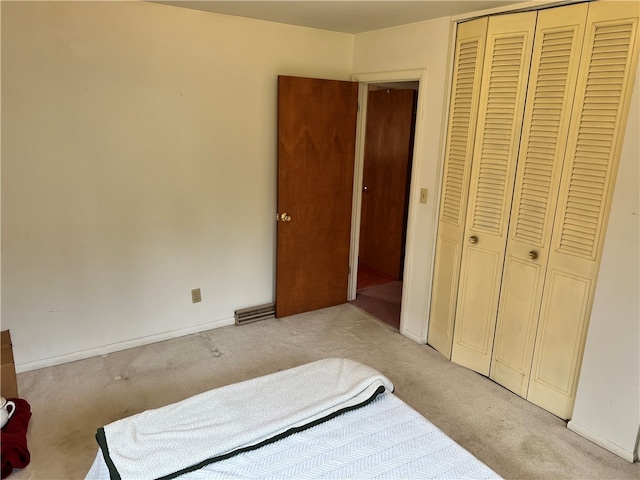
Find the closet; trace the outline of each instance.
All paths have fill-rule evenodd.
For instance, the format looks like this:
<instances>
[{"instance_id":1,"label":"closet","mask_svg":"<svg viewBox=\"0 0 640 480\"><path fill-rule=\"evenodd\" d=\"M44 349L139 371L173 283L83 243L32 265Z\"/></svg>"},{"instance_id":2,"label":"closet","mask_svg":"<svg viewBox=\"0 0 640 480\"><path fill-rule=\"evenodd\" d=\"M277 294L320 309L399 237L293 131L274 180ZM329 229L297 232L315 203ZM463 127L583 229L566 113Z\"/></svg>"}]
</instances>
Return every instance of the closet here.
<instances>
[{"instance_id":1,"label":"closet","mask_svg":"<svg viewBox=\"0 0 640 480\"><path fill-rule=\"evenodd\" d=\"M633 3L598 1L527 12L493 16L460 24L457 31L435 263L428 343L455 362L487 376L521 396L565 419L571 416L603 243L638 55L638 9Z\"/></svg>"}]
</instances>

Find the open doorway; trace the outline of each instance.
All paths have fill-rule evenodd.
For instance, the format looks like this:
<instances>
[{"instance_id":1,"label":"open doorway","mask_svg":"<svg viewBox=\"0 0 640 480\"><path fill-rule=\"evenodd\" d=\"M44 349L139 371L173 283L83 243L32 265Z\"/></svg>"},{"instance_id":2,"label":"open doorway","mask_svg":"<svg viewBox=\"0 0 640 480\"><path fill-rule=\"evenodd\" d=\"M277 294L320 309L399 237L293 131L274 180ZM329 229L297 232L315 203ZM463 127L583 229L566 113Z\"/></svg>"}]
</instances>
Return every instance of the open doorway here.
<instances>
[{"instance_id":1,"label":"open doorway","mask_svg":"<svg viewBox=\"0 0 640 480\"><path fill-rule=\"evenodd\" d=\"M368 85L364 150L363 172L356 296L352 303L394 328L399 330L410 184L415 132L416 109L419 82L372 83Z\"/></svg>"}]
</instances>

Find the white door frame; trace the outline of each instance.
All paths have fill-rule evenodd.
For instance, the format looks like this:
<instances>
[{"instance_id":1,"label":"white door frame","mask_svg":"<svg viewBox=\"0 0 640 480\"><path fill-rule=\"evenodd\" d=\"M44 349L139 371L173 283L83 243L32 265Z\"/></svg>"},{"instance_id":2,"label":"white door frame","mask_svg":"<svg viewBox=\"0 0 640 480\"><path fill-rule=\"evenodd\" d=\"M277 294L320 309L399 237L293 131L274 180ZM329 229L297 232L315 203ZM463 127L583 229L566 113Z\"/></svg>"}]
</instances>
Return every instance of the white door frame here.
<instances>
[{"instance_id":1,"label":"white door frame","mask_svg":"<svg viewBox=\"0 0 640 480\"><path fill-rule=\"evenodd\" d=\"M373 73L353 74L353 80L359 82L359 107L357 124L352 209L351 240L349 263L350 269L348 295L348 301L354 300L356 296L357 284L357 271L359 248L363 174L367 108L368 88L370 83L387 83L415 81L419 82L416 119L414 128L416 132L420 132L422 128L422 112L426 91L425 85L426 75L426 69ZM411 162L412 162L410 187L410 197L407 224L403 278L404 284L401 304L405 304L410 276L414 222L412 212L419 195L418 177L415 159L420 158L420 136L416 134ZM404 334L403 327L405 320L405 309L401 309L400 332Z\"/></svg>"}]
</instances>

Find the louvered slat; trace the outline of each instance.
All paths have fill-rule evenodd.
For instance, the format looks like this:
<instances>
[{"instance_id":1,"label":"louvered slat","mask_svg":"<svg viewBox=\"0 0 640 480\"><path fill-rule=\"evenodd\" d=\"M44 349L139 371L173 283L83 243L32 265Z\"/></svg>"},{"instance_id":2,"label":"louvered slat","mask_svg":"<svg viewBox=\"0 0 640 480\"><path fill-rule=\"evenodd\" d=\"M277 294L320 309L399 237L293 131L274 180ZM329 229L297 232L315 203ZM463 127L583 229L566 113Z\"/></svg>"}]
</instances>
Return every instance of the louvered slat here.
<instances>
[{"instance_id":1,"label":"louvered slat","mask_svg":"<svg viewBox=\"0 0 640 480\"><path fill-rule=\"evenodd\" d=\"M549 202L554 164L557 155L558 137L565 101L567 75L570 67L575 28L565 30L544 32L542 40L539 67L533 90L533 101L530 132L524 155L521 159L523 171L520 200L516 214L514 239L538 245L542 244L550 207Z\"/></svg>"},{"instance_id":2,"label":"louvered slat","mask_svg":"<svg viewBox=\"0 0 640 480\"><path fill-rule=\"evenodd\" d=\"M444 172L443 197L441 220L457 225L462 224L461 205L465 183L465 165L468 161L470 121L476 71L476 64L479 51L479 40L475 38L465 42L460 42L458 54L458 69L454 84L452 100L451 129L447 146L446 171Z\"/></svg>"},{"instance_id":3,"label":"louvered slat","mask_svg":"<svg viewBox=\"0 0 640 480\"><path fill-rule=\"evenodd\" d=\"M633 31L633 23L610 25L596 25L591 59L587 75L584 102L578 122L577 140L574 159L571 170L560 240L559 251L595 259L598 242L598 235L603 214L602 205L607 192L614 138L628 62Z\"/></svg>"},{"instance_id":4,"label":"louvered slat","mask_svg":"<svg viewBox=\"0 0 640 480\"><path fill-rule=\"evenodd\" d=\"M516 107L516 101L519 89L520 72L525 41L522 35L511 35L496 38L491 61L488 90L485 125L482 133L480 163L478 174L478 184L473 217L473 228L498 234L503 224L504 198L512 145Z\"/></svg>"}]
</instances>

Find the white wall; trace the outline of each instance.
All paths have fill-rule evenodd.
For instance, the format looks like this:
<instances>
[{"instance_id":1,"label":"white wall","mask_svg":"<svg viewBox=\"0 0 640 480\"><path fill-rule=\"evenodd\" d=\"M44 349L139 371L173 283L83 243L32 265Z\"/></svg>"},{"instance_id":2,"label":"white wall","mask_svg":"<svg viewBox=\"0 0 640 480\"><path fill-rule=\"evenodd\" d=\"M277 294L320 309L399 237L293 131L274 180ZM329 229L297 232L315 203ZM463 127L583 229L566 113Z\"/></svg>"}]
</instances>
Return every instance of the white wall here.
<instances>
[{"instance_id":1,"label":"white wall","mask_svg":"<svg viewBox=\"0 0 640 480\"><path fill-rule=\"evenodd\" d=\"M637 75L619 167L597 286L585 349L574 412L569 428L586 436L630 460L636 451L640 425L640 189L640 98L639 94L640 68Z\"/></svg>"},{"instance_id":2,"label":"white wall","mask_svg":"<svg viewBox=\"0 0 640 480\"><path fill-rule=\"evenodd\" d=\"M17 366L20 371L231 322L235 309L273 301L276 183L276 78L278 74L350 79L353 39L350 35L220 15L143 2L2 2L2 329L11 329ZM203 303L191 304L190 289L201 287Z\"/></svg>"},{"instance_id":3,"label":"white wall","mask_svg":"<svg viewBox=\"0 0 640 480\"><path fill-rule=\"evenodd\" d=\"M377 80L394 79L397 72L409 70L424 70L424 80L420 85L410 203L403 293L401 327L401 332L416 341L426 344L434 246L442 160L441 149L444 127L444 115L449 81L449 43L452 24L450 16L432 20L355 35L353 62L354 77L376 74ZM420 188L428 188L429 198L427 205L419 203Z\"/></svg>"}]
</instances>

